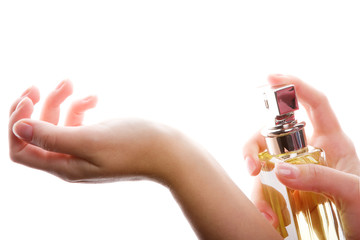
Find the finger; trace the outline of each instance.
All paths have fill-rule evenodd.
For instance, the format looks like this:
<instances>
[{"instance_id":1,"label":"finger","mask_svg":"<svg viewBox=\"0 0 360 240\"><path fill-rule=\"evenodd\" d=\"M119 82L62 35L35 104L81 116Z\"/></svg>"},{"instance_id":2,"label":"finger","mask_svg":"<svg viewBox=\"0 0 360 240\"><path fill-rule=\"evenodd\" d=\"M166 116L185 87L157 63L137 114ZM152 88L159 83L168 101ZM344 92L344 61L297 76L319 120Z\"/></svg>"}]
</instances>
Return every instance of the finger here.
<instances>
[{"instance_id":1,"label":"finger","mask_svg":"<svg viewBox=\"0 0 360 240\"><path fill-rule=\"evenodd\" d=\"M252 176L258 175L261 169L261 165L258 156L258 154L266 149L266 144L264 138L260 133L261 132L258 132L244 145L243 150L243 155L247 165L248 171Z\"/></svg>"},{"instance_id":2,"label":"finger","mask_svg":"<svg viewBox=\"0 0 360 240\"><path fill-rule=\"evenodd\" d=\"M49 131L42 130L40 134L37 128L34 130L30 124L26 125L26 122L31 122L31 119L23 119L31 116L33 108L32 101L28 98L24 98L18 105L18 106L10 118L9 129L9 138L10 158L15 162L34 168L47 171L69 181L73 181L79 179L83 179L94 174L97 170L97 166L89 161L86 161L81 158L67 154L66 153L74 154L78 154L78 156L87 155L85 153L90 152L87 150L82 150L87 146L87 141L77 140L75 136L79 138L85 134L81 132L78 132L73 129L72 133L59 131L55 134L50 128L57 128L57 126L44 122L40 122L50 126ZM46 151L52 149L59 152L66 152L65 154ZM85 146L80 147L81 142L83 142ZM64 146L64 141L69 146ZM32 138L29 141L24 140Z\"/></svg>"},{"instance_id":3,"label":"finger","mask_svg":"<svg viewBox=\"0 0 360 240\"><path fill-rule=\"evenodd\" d=\"M28 119L22 119L14 124L13 129L14 134L20 139L48 151L60 153L68 154L84 158L89 157L89 152L93 145L90 139L95 139L93 134L91 130L85 127L78 127L74 128L57 126L47 122L43 121L34 120Z\"/></svg>"},{"instance_id":4,"label":"finger","mask_svg":"<svg viewBox=\"0 0 360 240\"><path fill-rule=\"evenodd\" d=\"M18 104L15 109L11 115L9 122L9 141L10 155L19 151L26 146L27 143L24 142L17 138L14 134L12 130L15 123L21 119L31 117L31 115L33 111L33 102L28 97L24 97Z\"/></svg>"},{"instance_id":5,"label":"finger","mask_svg":"<svg viewBox=\"0 0 360 240\"><path fill-rule=\"evenodd\" d=\"M89 97L76 101L71 105L65 124L67 126L80 126L82 123L84 116L85 111L87 110L95 107L97 102L97 97L95 96L89 96Z\"/></svg>"},{"instance_id":6,"label":"finger","mask_svg":"<svg viewBox=\"0 0 360 240\"><path fill-rule=\"evenodd\" d=\"M320 134L320 135L325 133L328 134L334 132L341 131L340 125L332 109L326 96L321 92L295 77L287 75L270 75L268 79L270 84L274 86L278 85L287 84L294 84L296 88L297 95L300 101L305 108L312 123L314 127L314 133Z\"/></svg>"},{"instance_id":7,"label":"finger","mask_svg":"<svg viewBox=\"0 0 360 240\"><path fill-rule=\"evenodd\" d=\"M295 165L286 163L281 163L276 165L275 171L279 180L288 187L299 190L317 192L332 196L337 199L343 200L347 202L353 202L355 196L359 196L359 178L355 175L339 171L338 170L320 165L312 164Z\"/></svg>"},{"instance_id":8,"label":"finger","mask_svg":"<svg viewBox=\"0 0 360 240\"><path fill-rule=\"evenodd\" d=\"M22 94L12 105L10 109L10 115L9 113L10 117L15 110L19 103L23 98L27 97L33 102L33 106L34 105L39 102L40 98L40 93L38 89L34 86L32 86L22 93Z\"/></svg>"},{"instance_id":9,"label":"finger","mask_svg":"<svg viewBox=\"0 0 360 240\"><path fill-rule=\"evenodd\" d=\"M44 104L44 106L41 113L40 120L48 122L57 125L59 120L60 114L60 105L66 98L72 94L73 90L72 83L68 80L63 80L57 87L47 98Z\"/></svg>"},{"instance_id":10,"label":"finger","mask_svg":"<svg viewBox=\"0 0 360 240\"><path fill-rule=\"evenodd\" d=\"M272 209L270 205L265 199L263 192L262 184L259 177L257 177L255 182L254 185L253 191L251 195L251 200L253 203L257 208L263 215L273 226L273 227L277 228L279 223L278 219L275 213Z\"/></svg>"},{"instance_id":11,"label":"finger","mask_svg":"<svg viewBox=\"0 0 360 240\"><path fill-rule=\"evenodd\" d=\"M52 174L57 176L67 181L74 182L81 182L91 178L97 175L98 171L98 167L96 165L89 161L66 154L51 152L45 150L30 144L28 144L20 151L16 152L12 154L11 158L14 162L33 168L45 171Z\"/></svg>"}]
</instances>

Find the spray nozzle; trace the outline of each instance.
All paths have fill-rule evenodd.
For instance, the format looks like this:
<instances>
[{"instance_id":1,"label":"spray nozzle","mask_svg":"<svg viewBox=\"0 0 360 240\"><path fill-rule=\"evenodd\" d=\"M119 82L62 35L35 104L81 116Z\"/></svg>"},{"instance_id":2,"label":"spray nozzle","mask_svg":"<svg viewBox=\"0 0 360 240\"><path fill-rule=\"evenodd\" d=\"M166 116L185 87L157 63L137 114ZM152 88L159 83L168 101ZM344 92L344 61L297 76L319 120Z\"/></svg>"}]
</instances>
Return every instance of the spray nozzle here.
<instances>
[{"instance_id":1,"label":"spray nozzle","mask_svg":"<svg viewBox=\"0 0 360 240\"><path fill-rule=\"evenodd\" d=\"M299 109L296 93L294 85L286 85L284 86L277 86L269 88L264 92L265 102L265 106L270 112L275 121L275 125L268 128L263 131L269 153L275 155L298 150L306 147L306 139L304 130L305 122L298 123L295 118L294 112Z\"/></svg>"},{"instance_id":2,"label":"spray nozzle","mask_svg":"<svg viewBox=\"0 0 360 240\"><path fill-rule=\"evenodd\" d=\"M287 123L291 122L295 120L294 115L294 111L298 110L299 108L294 85L287 85L285 86L278 86L272 87L268 89L264 93L265 106L271 113L275 118L276 125Z\"/></svg>"}]
</instances>

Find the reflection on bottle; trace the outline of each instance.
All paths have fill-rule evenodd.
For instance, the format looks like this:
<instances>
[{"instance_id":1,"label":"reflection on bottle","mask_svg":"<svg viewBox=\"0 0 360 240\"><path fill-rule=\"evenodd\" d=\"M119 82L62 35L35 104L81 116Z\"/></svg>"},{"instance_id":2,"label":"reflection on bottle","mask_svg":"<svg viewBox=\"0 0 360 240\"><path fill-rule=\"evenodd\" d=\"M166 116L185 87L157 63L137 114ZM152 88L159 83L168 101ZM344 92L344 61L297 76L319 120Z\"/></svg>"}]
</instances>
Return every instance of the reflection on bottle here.
<instances>
[{"instance_id":1,"label":"reflection on bottle","mask_svg":"<svg viewBox=\"0 0 360 240\"><path fill-rule=\"evenodd\" d=\"M321 240L332 239L340 239L339 219L337 214L331 201L324 195L311 192L300 191L287 188L280 183L277 179L274 172L275 161L282 161L294 164L299 164L312 163L319 164L324 161L321 149L312 149L308 152L307 148L297 152L293 152L289 155L285 154L276 156L271 155L265 151L259 155L262 165L261 177L263 184L263 190L266 201L269 203L279 220L279 224L277 229L283 238L289 237L289 239L317 239ZM294 228L297 233L297 238L291 237L287 229ZM290 210L287 208L286 201L290 206ZM282 188L286 188L285 192Z\"/></svg>"},{"instance_id":2,"label":"reflection on bottle","mask_svg":"<svg viewBox=\"0 0 360 240\"><path fill-rule=\"evenodd\" d=\"M285 227L289 225L291 223L290 218L290 213L285 200L281 193L274 188L265 184L262 185L265 199L272 208L278 217L278 221L277 230L283 238L285 238L289 235Z\"/></svg>"}]
</instances>

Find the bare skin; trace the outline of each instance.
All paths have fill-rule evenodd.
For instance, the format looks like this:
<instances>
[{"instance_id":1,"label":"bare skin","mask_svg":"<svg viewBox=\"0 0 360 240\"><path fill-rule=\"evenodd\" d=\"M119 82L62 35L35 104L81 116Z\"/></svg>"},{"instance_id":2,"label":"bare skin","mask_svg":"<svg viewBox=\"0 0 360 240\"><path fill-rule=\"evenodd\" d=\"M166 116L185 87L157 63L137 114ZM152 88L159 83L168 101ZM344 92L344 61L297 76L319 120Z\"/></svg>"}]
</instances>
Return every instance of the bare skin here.
<instances>
[{"instance_id":1,"label":"bare skin","mask_svg":"<svg viewBox=\"0 0 360 240\"><path fill-rule=\"evenodd\" d=\"M186 215L194 230L200 239L282 239L279 235L228 176L211 155L204 149L173 128L160 124L137 119L121 119L109 121L90 126L82 126L82 120L86 110L95 106L97 99L93 96L77 101L70 107L65 126L58 126L60 111L59 105L72 93L72 85L69 81L65 80L48 96L41 114L40 120L30 119L34 106L39 100L39 90L35 87L29 88L15 101L10 110L9 131L9 147L11 159L15 162L51 173L69 182L80 182L95 183L134 179L147 179L155 181L168 187Z\"/></svg>"},{"instance_id":2,"label":"bare skin","mask_svg":"<svg viewBox=\"0 0 360 240\"><path fill-rule=\"evenodd\" d=\"M275 171L279 180L284 184L292 189L316 192L325 194L333 200L339 211L346 239L360 239L360 233L360 162L353 144L343 131L325 95L307 84L296 77L285 75L269 75L269 81L270 85L294 84L300 101L306 110L314 128L314 132L309 142L310 145L321 148L325 150L328 167L310 164L304 165L279 164L275 167ZM243 152L250 174L254 176L258 175L260 171L260 163L258 158L258 154L266 149L265 141L260 133L256 133L248 142L244 147ZM253 202L257 207L276 228L277 223L277 218L271 208L264 199L261 187L260 182L258 179L252 197Z\"/></svg>"}]
</instances>

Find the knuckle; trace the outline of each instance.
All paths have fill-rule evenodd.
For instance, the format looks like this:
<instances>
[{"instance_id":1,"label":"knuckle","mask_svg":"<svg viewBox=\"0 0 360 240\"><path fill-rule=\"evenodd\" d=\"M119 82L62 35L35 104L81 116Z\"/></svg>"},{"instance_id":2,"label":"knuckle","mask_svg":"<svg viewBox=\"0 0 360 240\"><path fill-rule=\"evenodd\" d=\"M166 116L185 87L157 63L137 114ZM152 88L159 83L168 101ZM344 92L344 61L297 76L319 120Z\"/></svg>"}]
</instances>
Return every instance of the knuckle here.
<instances>
[{"instance_id":1,"label":"knuckle","mask_svg":"<svg viewBox=\"0 0 360 240\"><path fill-rule=\"evenodd\" d=\"M328 98L323 92L319 91L318 94L317 101L318 99L317 104L315 107L316 108L320 106L325 104L329 104L329 102Z\"/></svg>"},{"instance_id":2,"label":"knuckle","mask_svg":"<svg viewBox=\"0 0 360 240\"><path fill-rule=\"evenodd\" d=\"M17 150L13 149L10 147L9 154L10 159L14 162L16 163L23 164L27 157L27 154L23 152L24 148L22 148Z\"/></svg>"},{"instance_id":3,"label":"knuckle","mask_svg":"<svg viewBox=\"0 0 360 240\"><path fill-rule=\"evenodd\" d=\"M21 161L21 159L18 153L13 151L10 151L9 154L11 160L16 163L20 163Z\"/></svg>"},{"instance_id":4,"label":"knuckle","mask_svg":"<svg viewBox=\"0 0 360 240\"><path fill-rule=\"evenodd\" d=\"M318 187L318 183L319 183L323 180L324 176L324 171L323 167L315 164L306 164L307 169L306 173L308 181L308 186L309 190L317 192L319 191Z\"/></svg>"},{"instance_id":5,"label":"knuckle","mask_svg":"<svg viewBox=\"0 0 360 240\"><path fill-rule=\"evenodd\" d=\"M307 166L309 174L309 176L313 176L316 179L320 177L321 177L323 170L322 172L322 167L321 169L318 165L312 164L308 164Z\"/></svg>"}]
</instances>

